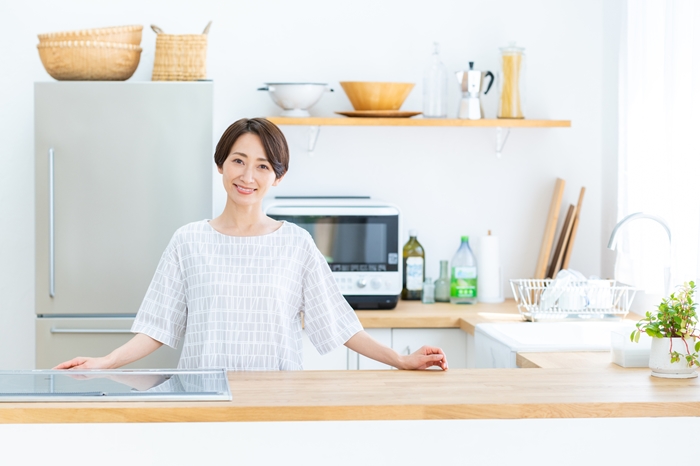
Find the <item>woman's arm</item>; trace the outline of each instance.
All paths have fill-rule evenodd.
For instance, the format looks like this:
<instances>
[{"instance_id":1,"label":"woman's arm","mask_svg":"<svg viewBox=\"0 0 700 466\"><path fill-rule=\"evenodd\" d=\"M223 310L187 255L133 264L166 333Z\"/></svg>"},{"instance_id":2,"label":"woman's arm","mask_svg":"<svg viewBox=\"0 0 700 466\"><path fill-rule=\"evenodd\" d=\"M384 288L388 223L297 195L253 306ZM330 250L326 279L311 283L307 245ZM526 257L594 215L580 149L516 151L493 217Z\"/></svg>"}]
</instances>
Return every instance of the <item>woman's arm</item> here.
<instances>
[{"instance_id":1,"label":"woman's arm","mask_svg":"<svg viewBox=\"0 0 700 466\"><path fill-rule=\"evenodd\" d=\"M351 337L344 345L350 349L367 357L400 369L416 370L423 369L433 366L438 366L443 370L447 370L448 366L445 354L440 348L427 346L423 346L415 352L409 355L399 355L396 351L381 344L375 340L363 330Z\"/></svg>"},{"instance_id":2,"label":"woman's arm","mask_svg":"<svg viewBox=\"0 0 700 466\"><path fill-rule=\"evenodd\" d=\"M73 359L57 365L54 369L107 369L118 368L147 356L160 347L162 343L144 334L138 333L129 341L106 356L97 358L81 357L77 357Z\"/></svg>"}]
</instances>

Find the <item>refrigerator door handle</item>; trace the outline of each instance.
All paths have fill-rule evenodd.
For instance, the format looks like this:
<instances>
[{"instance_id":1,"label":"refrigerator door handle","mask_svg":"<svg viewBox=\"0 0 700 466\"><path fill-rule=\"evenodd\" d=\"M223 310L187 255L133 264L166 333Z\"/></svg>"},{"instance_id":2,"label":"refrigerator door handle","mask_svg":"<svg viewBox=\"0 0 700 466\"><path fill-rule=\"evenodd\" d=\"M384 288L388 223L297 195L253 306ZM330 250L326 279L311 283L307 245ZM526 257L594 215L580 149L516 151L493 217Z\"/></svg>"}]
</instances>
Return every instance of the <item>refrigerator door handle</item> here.
<instances>
[{"instance_id":1,"label":"refrigerator door handle","mask_svg":"<svg viewBox=\"0 0 700 466\"><path fill-rule=\"evenodd\" d=\"M131 329L105 329L83 328L60 328L52 327L49 331L53 334L132 334Z\"/></svg>"},{"instance_id":2,"label":"refrigerator door handle","mask_svg":"<svg viewBox=\"0 0 700 466\"><path fill-rule=\"evenodd\" d=\"M54 151L51 147L48 154L49 160L49 295L52 299L55 295L55 252L54 209Z\"/></svg>"}]
</instances>

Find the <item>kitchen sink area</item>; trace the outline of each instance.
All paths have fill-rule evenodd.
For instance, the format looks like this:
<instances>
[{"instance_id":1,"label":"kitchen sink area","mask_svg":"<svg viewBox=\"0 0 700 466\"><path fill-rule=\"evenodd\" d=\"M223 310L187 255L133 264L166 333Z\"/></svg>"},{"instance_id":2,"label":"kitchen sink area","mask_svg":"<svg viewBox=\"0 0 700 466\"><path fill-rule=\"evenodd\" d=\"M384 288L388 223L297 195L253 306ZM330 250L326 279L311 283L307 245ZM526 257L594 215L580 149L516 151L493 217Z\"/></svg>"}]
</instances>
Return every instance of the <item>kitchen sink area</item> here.
<instances>
[{"instance_id":1,"label":"kitchen sink area","mask_svg":"<svg viewBox=\"0 0 700 466\"><path fill-rule=\"evenodd\" d=\"M611 333L615 331L628 334L632 331L633 325L629 323L615 322L593 322L580 321L576 322L545 322L512 324L514 323L486 323L476 325L474 334L475 354L475 363L477 368L516 368L516 356L518 352L574 352L609 351L611 346Z\"/></svg>"}]
</instances>

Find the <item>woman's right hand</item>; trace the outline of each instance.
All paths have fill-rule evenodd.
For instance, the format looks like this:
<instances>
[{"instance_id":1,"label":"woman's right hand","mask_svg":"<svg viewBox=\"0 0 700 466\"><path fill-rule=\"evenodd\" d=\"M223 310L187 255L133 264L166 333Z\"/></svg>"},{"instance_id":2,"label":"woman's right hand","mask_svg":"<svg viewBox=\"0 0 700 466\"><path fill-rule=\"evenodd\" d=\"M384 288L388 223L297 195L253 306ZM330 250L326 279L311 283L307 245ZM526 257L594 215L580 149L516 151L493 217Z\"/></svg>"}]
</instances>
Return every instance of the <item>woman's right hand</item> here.
<instances>
[{"instance_id":1,"label":"woman's right hand","mask_svg":"<svg viewBox=\"0 0 700 466\"><path fill-rule=\"evenodd\" d=\"M107 369L111 368L111 364L107 357L89 358L91 357L77 357L67 361L66 361L54 367L53 369L73 369L77 370L90 369Z\"/></svg>"}]
</instances>

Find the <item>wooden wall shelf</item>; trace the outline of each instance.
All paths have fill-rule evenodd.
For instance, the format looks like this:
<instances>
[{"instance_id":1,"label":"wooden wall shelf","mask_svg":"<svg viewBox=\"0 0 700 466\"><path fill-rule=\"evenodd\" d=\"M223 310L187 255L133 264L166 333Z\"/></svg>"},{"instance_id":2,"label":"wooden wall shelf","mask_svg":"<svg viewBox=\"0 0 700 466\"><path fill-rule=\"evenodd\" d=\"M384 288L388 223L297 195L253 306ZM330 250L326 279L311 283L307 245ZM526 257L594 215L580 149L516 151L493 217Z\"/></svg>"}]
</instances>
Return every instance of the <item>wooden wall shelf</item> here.
<instances>
[{"instance_id":1,"label":"wooden wall shelf","mask_svg":"<svg viewBox=\"0 0 700 466\"><path fill-rule=\"evenodd\" d=\"M308 152L312 155L317 142L321 126L406 126L415 127L419 126L430 127L491 127L496 128L496 154L499 158L509 135L511 128L546 128L571 127L571 120L565 120L504 119L482 119L478 120L426 118L369 118L347 117L286 117L275 116L266 118L277 125L309 126L309 135Z\"/></svg>"},{"instance_id":2,"label":"wooden wall shelf","mask_svg":"<svg viewBox=\"0 0 700 466\"><path fill-rule=\"evenodd\" d=\"M266 118L277 125L330 126L424 126L457 127L493 127L516 128L551 127L571 127L571 120L542 120L520 119L486 119L476 120L454 119L402 118L364 118L342 117L268 117Z\"/></svg>"}]
</instances>

